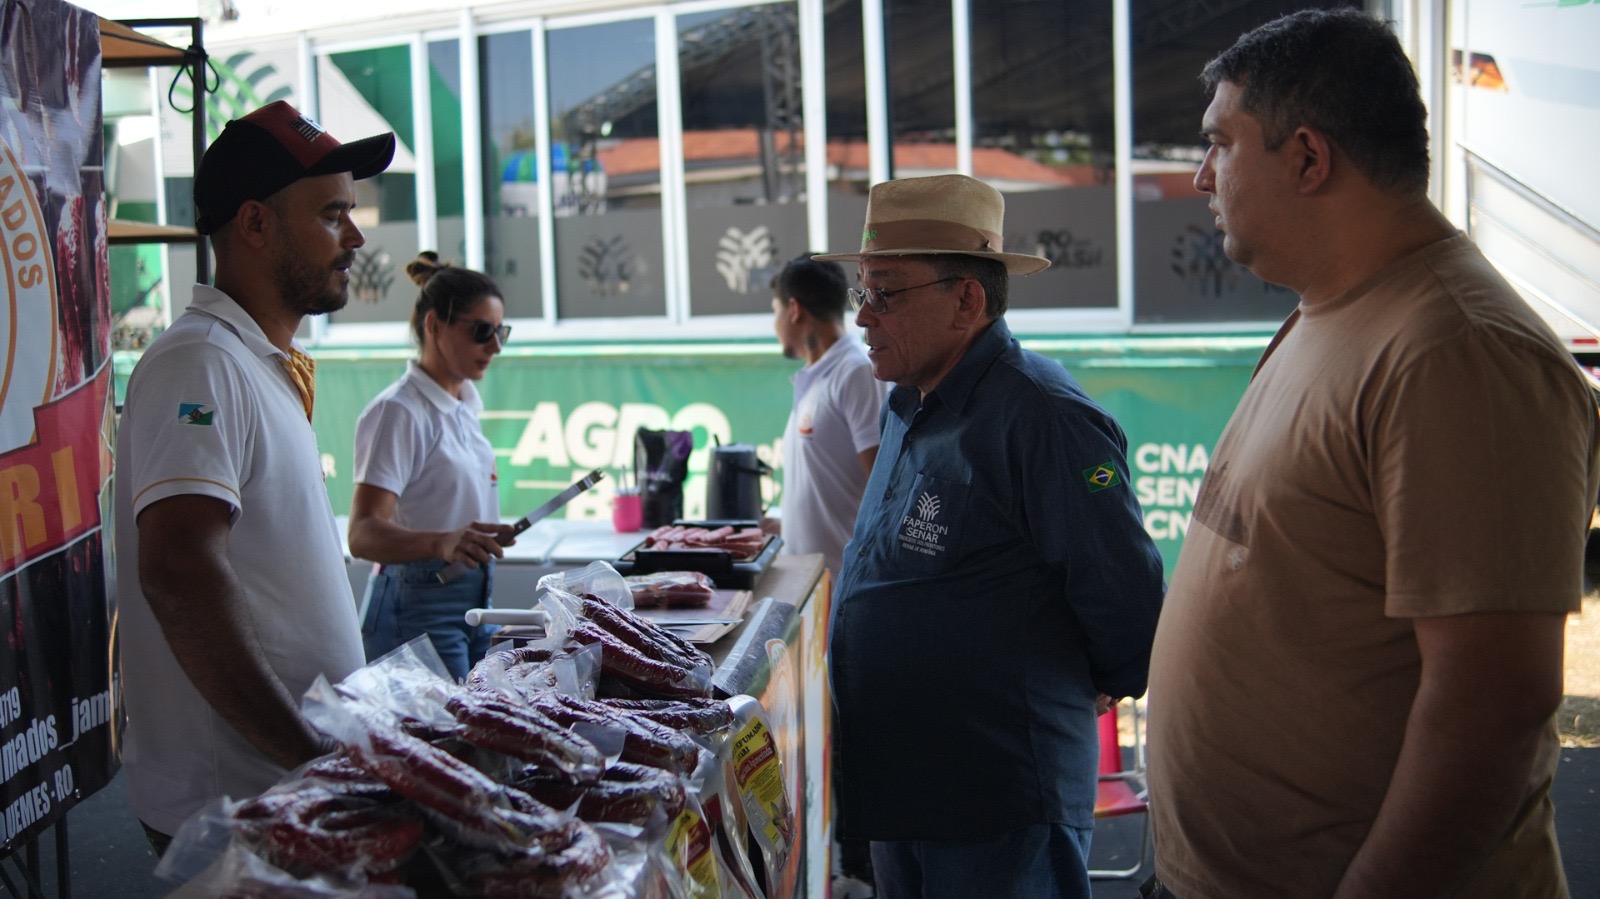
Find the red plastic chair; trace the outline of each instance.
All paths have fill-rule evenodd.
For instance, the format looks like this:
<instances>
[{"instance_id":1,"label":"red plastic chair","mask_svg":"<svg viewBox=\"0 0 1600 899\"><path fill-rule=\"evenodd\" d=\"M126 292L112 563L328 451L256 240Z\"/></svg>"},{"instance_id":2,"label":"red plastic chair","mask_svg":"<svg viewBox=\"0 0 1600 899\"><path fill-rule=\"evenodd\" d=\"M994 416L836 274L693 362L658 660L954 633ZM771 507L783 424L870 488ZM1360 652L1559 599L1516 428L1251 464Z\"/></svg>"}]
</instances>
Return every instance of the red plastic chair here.
<instances>
[{"instance_id":1,"label":"red plastic chair","mask_svg":"<svg viewBox=\"0 0 1600 899\"><path fill-rule=\"evenodd\" d=\"M1100 752L1099 775L1095 812L1096 820L1148 812L1148 793L1145 779L1142 723L1136 701L1130 701L1134 738L1134 766L1125 770L1118 732L1118 708L1114 707L1098 719L1098 732ZM1090 879L1133 879L1138 877L1147 860L1150 833L1147 815L1142 827L1139 857L1137 863L1126 869L1089 869Z\"/></svg>"}]
</instances>

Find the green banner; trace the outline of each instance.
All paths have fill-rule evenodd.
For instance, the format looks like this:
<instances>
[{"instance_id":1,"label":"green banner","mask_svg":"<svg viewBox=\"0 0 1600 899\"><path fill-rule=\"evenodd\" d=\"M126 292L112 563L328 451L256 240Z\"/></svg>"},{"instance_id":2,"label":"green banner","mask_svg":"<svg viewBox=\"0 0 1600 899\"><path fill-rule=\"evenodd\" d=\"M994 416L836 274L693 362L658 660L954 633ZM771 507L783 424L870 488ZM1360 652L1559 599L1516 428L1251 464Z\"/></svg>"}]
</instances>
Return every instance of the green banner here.
<instances>
[{"instance_id":1,"label":"green banner","mask_svg":"<svg viewBox=\"0 0 1600 899\"><path fill-rule=\"evenodd\" d=\"M631 475L633 435L639 427L692 431L696 447L685 488L685 517L703 517L707 452L716 442L754 444L760 458L778 470L764 487L768 505L782 504L781 437L792 399L791 376L798 364L783 358L773 342L517 346L500 355L479 387L485 401L484 429L497 453L502 512L511 517L525 513L595 467L605 469L609 478L556 514L572 518L608 519L610 498L620 477ZM1214 445L1266 343L1266 335L1028 339L1023 344L1065 364L1089 393L1116 417L1128 435L1131 484L1144 509L1145 523L1170 569L1188 529L1194 498ZM401 374L414 349L320 350L313 351L318 361L315 423L335 514L349 512L355 421L367 402ZM125 355L116 361L120 387L135 359Z\"/></svg>"},{"instance_id":2,"label":"green banner","mask_svg":"<svg viewBox=\"0 0 1600 899\"><path fill-rule=\"evenodd\" d=\"M798 364L782 357L774 343L518 347L498 358L479 387L485 402L484 429L497 452L503 514L514 516L526 512L593 468L606 469L609 478L558 513L573 518L606 519L617 479L631 472L633 435L639 427L693 431L696 447L685 488L685 517L703 516L707 451L715 442L754 444L760 458L778 470L765 489L768 504L782 503L781 437L792 399L790 377ZM1063 363L1128 433L1131 485L1144 508L1146 524L1170 568L1188 528L1194 497L1214 443L1245 385L1267 338L1241 337L1028 340L1025 345ZM320 351L315 419L330 495L337 514L349 511L355 419L369 400L403 372L410 351L327 351Z\"/></svg>"},{"instance_id":3,"label":"green banner","mask_svg":"<svg viewBox=\"0 0 1600 899\"><path fill-rule=\"evenodd\" d=\"M1065 365L1089 393L1117 419L1127 435L1131 486L1142 507L1146 529L1155 540L1170 572L1189 527L1195 498L1214 445L1245 387L1268 338L1262 337L1214 341L1180 339L1122 344L1122 351L1064 343L1034 347Z\"/></svg>"}]
</instances>

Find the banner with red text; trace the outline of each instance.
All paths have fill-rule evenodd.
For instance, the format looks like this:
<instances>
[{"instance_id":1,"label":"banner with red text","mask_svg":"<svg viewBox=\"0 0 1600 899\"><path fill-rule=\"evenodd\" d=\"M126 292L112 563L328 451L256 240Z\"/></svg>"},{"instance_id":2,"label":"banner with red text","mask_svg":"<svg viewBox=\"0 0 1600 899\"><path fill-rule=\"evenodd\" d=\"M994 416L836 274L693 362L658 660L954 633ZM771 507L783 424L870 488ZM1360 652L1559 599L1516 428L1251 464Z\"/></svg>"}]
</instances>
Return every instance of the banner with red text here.
<instances>
[{"instance_id":1,"label":"banner with red text","mask_svg":"<svg viewBox=\"0 0 1600 899\"><path fill-rule=\"evenodd\" d=\"M54 823L72 806L105 785L116 771L113 731L118 706L113 687L112 602L107 589L109 535L103 498L112 468L109 342L109 279L101 123L99 18L58 0L0 0L0 349L0 580L0 858L10 854Z\"/></svg>"}]
</instances>

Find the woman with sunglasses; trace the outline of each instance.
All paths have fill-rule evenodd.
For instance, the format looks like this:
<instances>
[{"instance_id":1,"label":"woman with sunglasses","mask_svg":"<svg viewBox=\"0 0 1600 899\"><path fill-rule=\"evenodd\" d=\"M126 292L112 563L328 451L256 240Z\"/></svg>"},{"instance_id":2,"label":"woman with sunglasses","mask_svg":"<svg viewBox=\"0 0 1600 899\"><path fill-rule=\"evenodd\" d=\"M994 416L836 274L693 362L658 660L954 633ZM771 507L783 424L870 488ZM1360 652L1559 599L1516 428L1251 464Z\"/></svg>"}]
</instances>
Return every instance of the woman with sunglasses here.
<instances>
[{"instance_id":1,"label":"woman with sunglasses","mask_svg":"<svg viewBox=\"0 0 1600 899\"><path fill-rule=\"evenodd\" d=\"M440 262L435 252L422 252L405 271L421 289L411 317L412 332L420 346L419 358L408 361L405 375L381 392L362 412L356 428L353 500L349 524L349 546L353 556L378 563L370 577L362 603L363 640L369 662L423 633L428 635L450 673L459 680L487 651L493 627L466 625L464 611L490 605L494 560L504 553L497 537L510 542L510 527L500 523L494 452L478 423L482 402L473 382L481 379L509 336L500 289L488 275ZM468 565L467 573L441 583L440 571L455 561Z\"/></svg>"}]
</instances>

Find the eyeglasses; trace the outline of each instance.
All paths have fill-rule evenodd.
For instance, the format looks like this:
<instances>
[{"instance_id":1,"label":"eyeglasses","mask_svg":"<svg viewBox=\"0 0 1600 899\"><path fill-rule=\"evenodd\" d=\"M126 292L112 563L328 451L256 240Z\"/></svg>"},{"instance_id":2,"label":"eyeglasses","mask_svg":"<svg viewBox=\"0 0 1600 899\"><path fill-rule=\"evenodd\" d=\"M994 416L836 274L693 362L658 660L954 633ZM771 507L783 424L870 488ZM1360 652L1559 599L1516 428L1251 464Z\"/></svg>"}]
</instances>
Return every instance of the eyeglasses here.
<instances>
[{"instance_id":1,"label":"eyeglasses","mask_svg":"<svg viewBox=\"0 0 1600 899\"><path fill-rule=\"evenodd\" d=\"M504 345L508 340L512 329L510 325L501 324L496 325L489 321L478 319L470 320L472 338L475 343L484 344L497 337L500 344Z\"/></svg>"},{"instance_id":2,"label":"eyeglasses","mask_svg":"<svg viewBox=\"0 0 1600 899\"><path fill-rule=\"evenodd\" d=\"M951 276L923 284L891 290L885 290L877 288L851 288L847 291L852 311L859 312L863 305L875 314L881 315L888 312L888 301L890 297L927 287L948 282L963 280L962 276Z\"/></svg>"}]
</instances>

